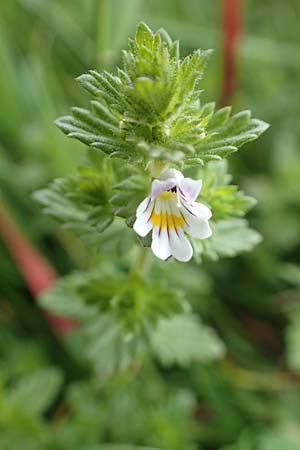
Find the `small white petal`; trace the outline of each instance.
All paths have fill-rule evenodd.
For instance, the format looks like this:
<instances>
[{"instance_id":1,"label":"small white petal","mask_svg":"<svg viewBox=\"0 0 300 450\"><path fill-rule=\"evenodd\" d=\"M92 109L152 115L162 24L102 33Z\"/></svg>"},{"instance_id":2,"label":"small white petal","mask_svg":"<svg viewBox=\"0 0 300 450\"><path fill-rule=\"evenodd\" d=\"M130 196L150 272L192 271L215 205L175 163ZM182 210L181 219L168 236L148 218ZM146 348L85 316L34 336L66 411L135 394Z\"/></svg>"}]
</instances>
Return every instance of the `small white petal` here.
<instances>
[{"instance_id":1,"label":"small white petal","mask_svg":"<svg viewBox=\"0 0 300 450\"><path fill-rule=\"evenodd\" d=\"M185 219L186 223L184 229L187 233L193 237L200 239L206 239L212 235L212 231L207 220L208 212L211 214L210 210L204 205L194 203L190 205L184 205L182 208L182 213ZM203 212L203 216L198 215L194 214L197 212L195 206L195 205L199 205L198 213L203 209L200 207L204 207ZM188 210L188 206L190 206L189 212Z\"/></svg>"},{"instance_id":2,"label":"small white petal","mask_svg":"<svg viewBox=\"0 0 300 450\"><path fill-rule=\"evenodd\" d=\"M136 215L139 216L141 214L143 214L149 210L150 203L152 203L154 202L151 202L150 197L147 197L138 205Z\"/></svg>"},{"instance_id":3,"label":"small white petal","mask_svg":"<svg viewBox=\"0 0 300 450\"><path fill-rule=\"evenodd\" d=\"M151 201L149 196L142 202L141 202L137 209L136 216L136 220L133 226L134 231L139 235L143 237L147 235L150 231L152 228L152 224L150 220L150 218L154 205L154 201Z\"/></svg>"},{"instance_id":4,"label":"small white petal","mask_svg":"<svg viewBox=\"0 0 300 450\"><path fill-rule=\"evenodd\" d=\"M203 219L202 219L198 217L192 220L189 220L187 224L185 224L184 229L189 235L195 238L200 239L205 239L209 238L212 234L212 231L209 224L207 220Z\"/></svg>"},{"instance_id":5,"label":"small white petal","mask_svg":"<svg viewBox=\"0 0 300 450\"><path fill-rule=\"evenodd\" d=\"M190 260L193 254L193 249L190 243L184 234L183 230L178 228L175 232L175 230L170 230L169 233L170 238L169 239L171 252L175 259L182 262L186 262Z\"/></svg>"},{"instance_id":6,"label":"small white petal","mask_svg":"<svg viewBox=\"0 0 300 450\"><path fill-rule=\"evenodd\" d=\"M167 180L163 180L163 181L157 179L152 182L151 189L151 199L155 199L156 198L163 192L165 192L173 188L176 184L176 179L174 178L168 178Z\"/></svg>"},{"instance_id":7,"label":"small white petal","mask_svg":"<svg viewBox=\"0 0 300 450\"><path fill-rule=\"evenodd\" d=\"M199 217L203 219L208 220L212 217L212 213L210 209L205 205L201 203L195 202L189 203L181 199L182 210L182 214L186 212L193 216Z\"/></svg>"},{"instance_id":8,"label":"small white petal","mask_svg":"<svg viewBox=\"0 0 300 450\"><path fill-rule=\"evenodd\" d=\"M190 178L183 178L179 183L179 188L186 200L190 202L194 202L198 196L201 190L202 186L202 180L194 180Z\"/></svg>"},{"instance_id":9,"label":"small white petal","mask_svg":"<svg viewBox=\"0 0 300 450\"><path fill-rule=\"evenodd\" d=\"M150 221L146 221L141 217L139 218L137 218L133 226L134 231L139 235L139 236L144 237L151 231L152 227L152 225Z\"/></svg>"},{"instance_id":10,"label":"small white petal","mask_svg":"<svg viewBox=\"0 0 300 450\"><path fill-rule=\"evenodd\" d=\"M154 227L152 234L152 241L151 248L154 254L159 258L163 260L165 260L171 256L171 253L169 240L168 233L166 229L161 229L160 231L159 227Z\"/></svg>"},{"instance_id":11,"label":"small white petal","mask_svg":"<svg viewBox=\"0 0 300 450\"><path fill-rule=\"evenodd\" d=\"M183 179L184 177L184 176L181 172L176 169L171 168L169 169L165 169L160 176L161 181L162 180L166 180L170 178L171 178L175 179L176 183Z\"/></svg>"}]
</instances>

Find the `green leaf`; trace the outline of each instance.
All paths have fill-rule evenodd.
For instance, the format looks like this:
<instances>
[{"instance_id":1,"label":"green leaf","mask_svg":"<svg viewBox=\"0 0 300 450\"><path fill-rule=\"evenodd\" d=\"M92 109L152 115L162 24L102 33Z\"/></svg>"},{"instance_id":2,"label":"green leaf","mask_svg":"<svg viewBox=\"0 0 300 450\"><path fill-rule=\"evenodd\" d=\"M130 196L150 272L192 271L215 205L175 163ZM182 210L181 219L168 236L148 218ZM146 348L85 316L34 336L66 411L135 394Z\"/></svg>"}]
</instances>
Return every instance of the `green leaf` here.
<instances>
[{"instance_id":1,"label":"green leaf","mask_svg":"<svg viewBox=\"0 0 300 450\"><path fill-rule=\"evenodd\" d=\"M136 215L136 211L138 204L148 196L150 188L150 178L136 169L131 171L134 172L126 178L121 182L114 186L114 190L117 192L112 196L110 200L111 204L116 207L114 211L115 215L125 218L128 225L130 226L134 223Z\"/></svg>"},{"instance_id":2,"label":"green leaf","mask_svg":"<svg viewBox=\"0 0 300 450\"><path fill-rule=\"evenodd\" d=\"M131 365L138 364L144 359L145 353L145 341L139 337L128 335L114 314L108 312L100 315L95 319L87 323L83 331L84 336L87 340L86 351L86 355L91 361L97 372L103 377L110 376L116 372L121 372L127 370Z\"/></svg>"},{"instance_id":3,"label":"green leaf","mask_svg":"<svg viewBox=\"0 0 300 450\"><path fill-rule=\"evenodd\" d=\"M228 173L228 166L226 161L219 161L215 162L210 162L202 169L198 173L198 177L203 180L203 186L200 197L204 202L208 204L212 211L214 222L221 220L244 216L256 204L256 200L252 197L245 195L242 191L238 191L238 187L230 184L232 178Z\"/></svg>"},{"instance_id":4,"label":"green leaf","mask_svg":"<svg viewBox=\"0 0 300 450\"><path fill-rule=\"evenodd\" d=\"M247 221L240 219L233 219L229 220L222 220L211 224L213 232L212 236L206 240L200 240L192 239L192 243L195 251L195 255L199 262L205 257L213 260L217 260L222 257L232 257L240 253L252 250L255 246L261 242L261 235L256 231L248 227Z\"/></svg>"},{"instance_id":5,"label":"green leaf","mask_svg":"<svg viewBox=\"0 0 300 450\"><path fill-rule=\"evenodd\" d=\"M81 320L93 317L97 310L96 306L85 303L79 292L81 285L86 282L86 275L79 272L60 279L54 286L39 297L39 304L48 311L55 315Z\"/></svg>"},{"instance_id":6,"label":"green leaf","mask_svg":"<svg viewBox=\"0 0 300 450\"><path fill-rule=\"evenodd\" d=\"M243 111L234 115L229 118L230 108L223 109L215 113L209 118L205 132L205 138L195 145L197 158L198 156L207 161L214 158L214 156L225 157L232 153L237 151L241 146L250 141L257 139L262 133L268 129L269 125L262 121L251 118L251 111ZM193 158L191 158L191 162L193 162Z\"/></svg>"},{"instance_id":7,"label":"green leaf","mask_svg":"<svg viewBox=\"0 0 300 450\"><path fill-rule=\"evenodd\" d=\"M148 335L154 332L157 322L163 317L169 317L187 310L188 306L180 292L166 288L163 283L148 283L136 273L126 276L123 272L111 274L100 267L96 271L88 272L78 272L58 281L53 289L44 294L40 299L40 304L52 313L79 319L85 344L83 352L93 363L97 370L106 375L111 375L114 371L124 371L137 360L142 360L148 347Z\"/></svg>"},{"instance_id":8,"label":"green leaf","mask_svg":"<svg viewBox=\"0 0 300 450\"><path fill-rule=\"evenodd\" d=\"M208 362L223 356L225 351L224 345L212 328L204 325L194 316L190 315L177 315L168 319L162 319L158 324L157 328L151 337L151 343L154 352L164 365L178 364L182 366L186 366L195 361L202 362Z\"/></svg>"},{"instance_id":9,"label":"green leaf","mask_svg":"<svg viewBox=\"0 0 300 450\"><path fill-rule=\"evenodd\" d=\"M82 167L78 169L78 175L68 177L68 178L54 180L48 187L34 193L34 198L43 205L43 212L49 215L58 221L64 224L64 226L78 235L89 244L97 243L100 233L104 231L112 222L114 217L113 206L108 202L112 182L107 177L108 171L105 172L107 178L98 170L91 167Z\"/></svg>"},{"instance_id":10,"label":"green leaf","mask_svg":"<svg viewBox=\"0 0 300 450\"><path fill-rule=\"evenodd\" d=\"M296 264L290 263L284 263L280 265L279 270L279 275L283 280L292 285L298 287L300 286L300 266Z\"/></svg>"},{"instance_id":11,"label":"green leaf","mask_svg":"<svg viewBox=\"0 0 300 450\"><path fill-rule=\"evenodd\" d=\"M63 378L61 371L57 368L45 368L35 372L20 379L17 384L10 389L7 395L7 401L10 406L16 407L26 411L31 414L37 415L46 412L47 410L55 399L62 385Z\"/></svg>"},{"instance_id":12,"label":"green leaf","mask_svg":"<svg viewBox=\"0 0 300 450\"><path fill-rule=\"evenodd\" d=\"M291 422L286 424L279 424L276 428L266 431L262 437L260 441L260 448L264 450L280 450L284 449L289 450L298 450L299 446L300 436L300 431L298 423Z\"/></svg>"},{"instance_id":13,"label":"green leaf","mask_svg":"<svg viewBox=\"0 0 300 450\"><path fill-rule=\"evenodd\" d=\"M184 167L227 157L245 143L255 139L268 128L268 124L252 118L249 111L240 112L230 117L230 107L214 112L215 107L214 103L201 105L200 99L201 91L201 82L211 51L196 50L193 54L180 59L178 42L173 42L168 34L163 29L154 34L146 24L140 23L137 28L135 39L129 41L129 49L123 52L123 68L118 70L116 75L92 70L78 78L78 82L94 98L89 109L72 108L72 116L67 116L57 120L56 125L68 136L79 140L92 148L104 153L109 157L122 159L145 168L153 160L167 161L179 167Z\"/></svg>"}]
</instances>

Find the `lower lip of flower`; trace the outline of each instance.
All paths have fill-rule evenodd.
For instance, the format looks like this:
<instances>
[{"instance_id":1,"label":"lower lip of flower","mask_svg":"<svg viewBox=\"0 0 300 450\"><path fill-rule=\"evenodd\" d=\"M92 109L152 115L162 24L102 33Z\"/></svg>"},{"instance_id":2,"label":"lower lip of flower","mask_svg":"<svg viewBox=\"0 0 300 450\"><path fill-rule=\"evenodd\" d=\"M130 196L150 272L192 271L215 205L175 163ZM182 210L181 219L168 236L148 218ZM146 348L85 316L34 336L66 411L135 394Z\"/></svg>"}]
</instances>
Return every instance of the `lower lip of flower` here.
<instances>
[{"instance_id":1,"label":"lower lip of flower","mask_svg":"<svg viewBox=\"0 0 300 450\"><path fill-rule=\"evenodd\" d=\"M172 229L183 228L185 224L185 220L182 215L178 216L173 214L164 213L156 214L153 210L153 212L150 219L153 226L154 227L158 227L161 229L165 229L170 230Z\"/></svg>"},{"instance_id":2,"label":"lower lip of flower","mask_svg":"<svg viewBox=\"0 0 300 450\"><path fill-rule=\"evenodd\" d=\"M175 231L179 228L183 229L184 225L185 225L185 221L184 217L180 214L176 214L166 211L162 211L158 213L153 209L152 213L149 219L153 227L158 227L160 231L163 230L167 230L168 232L171 230L175 230ZM160 193L159 199L170 204L175 203L177 198L176 193L172 190Z\"/></svg>"}]
</instances>

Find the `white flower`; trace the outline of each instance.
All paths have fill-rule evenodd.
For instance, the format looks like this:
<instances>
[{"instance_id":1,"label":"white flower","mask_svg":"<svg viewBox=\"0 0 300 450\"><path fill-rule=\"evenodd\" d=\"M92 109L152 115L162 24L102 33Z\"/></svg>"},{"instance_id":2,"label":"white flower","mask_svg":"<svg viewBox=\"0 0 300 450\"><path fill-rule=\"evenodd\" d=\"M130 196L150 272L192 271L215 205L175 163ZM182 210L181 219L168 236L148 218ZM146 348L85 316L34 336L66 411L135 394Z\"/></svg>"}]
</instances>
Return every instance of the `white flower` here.
<instances>
[{"instance_id":1,"label":"white flower","mask_svg":"<svg viewBox=\"0 0 300 450\"><path fill-rule=\"evenodd\" d=\"M159 179L155 179L152 183L151 190L151 194L138 206L136 214L136 220L133 227L137 234L144 237L152 230L152 243L151 247L154 254L160 259L165 260L171 256L180 261L186 261L190 260L193 254L193 249L191 244L185 235L186 233L193 237L200 239L205 239L211 236L212 232L208 222L212 215L210 209L203 204L195 202L200 192L202 185L202 180L195 181L189 178L185 178L181 172L175 169L166 169L161 175Z\"/></svg>"}]
</instances>

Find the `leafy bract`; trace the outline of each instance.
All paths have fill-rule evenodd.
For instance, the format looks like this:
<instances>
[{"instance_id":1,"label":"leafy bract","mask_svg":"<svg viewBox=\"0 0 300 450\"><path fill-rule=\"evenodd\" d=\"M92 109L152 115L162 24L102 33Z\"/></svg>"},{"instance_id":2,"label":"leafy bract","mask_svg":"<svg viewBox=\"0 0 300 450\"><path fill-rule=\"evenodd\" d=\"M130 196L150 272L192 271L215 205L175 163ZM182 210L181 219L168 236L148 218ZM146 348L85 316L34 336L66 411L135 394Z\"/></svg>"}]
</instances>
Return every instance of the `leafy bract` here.
<instances>
[{"instance_id":1,"label":"leafy bract","mask_svg":"<svg viewBox=\"0 0 300 450\"><path fill-rule=\"evenodd\" d=\"M232 177L228 172L227 161L214 161L206 164L206 166L198 171L197 177L203 179L203 187L199 200L207 204L210 208L212 212L211 226L213 231L212 236L206 240L198 240L193 238L192 241L194 247L196 259L201 262L203 257L216 260L222 257L232 257L242 252L249 251L257 245L261 240L260 234L256 231L249 228L248 223L243 217L257 202L254 198L246 195L241 191L239 191L237 186L231 184Z\"/></svg>"},{"instance_id":2,"label":"leafy bract","mask_svg":"<svg viewBox=\"0 0 300 450\"><path fill-rule=\"evenodd\" d=\"M174 315L170 320L162 319L159 323L157 329L151 340L154 351L163 364L167 365L178 364L184 366L188 366L192 361L205 362L211 361L224 355L224 345L213 330L203 324L193 315L182 315Z\"/></svg>"},{"instance_id":3,"label":"leafy bract","mask_svg":"<svg viewBox=\"0 0 300 450\"><path fill-rule=\"evenodd\" d=\"M107 228L112 222L114 217L114 208L109 202L109 198L111 191L111 182L109 179L107 168L102 167L103 172L91 166L87 166L78 168L78 173L73 176L54 180L48 187L36 192L34 196L43 206L43 211L63 224L65 228L71 230L89 243L93 243L97 242L99 234Z\"/></svg>"},{"instance_id":4,"label":"leafy bract","mask_svg":"<svg viewBox=\"0 0 300 450\"><path fill-rule=\"evenodd\" d=\"M221 220L212 224L213 233L210 239L204 240L200 240L192 239L194 249L196 258L200 261L205 257L213 260L217 260L222 257L233 257L240 253L252 250L255 246L261 242L261 235L256 231L250 228L249 227L247 221L243 219L232 219L228 220Z\"/></svg>"},{"instance_id":5,"label":"leafy bract","mask_svg":"<svg viewBox=\"0 0 300 450\"><path fill-rule=\"evenodd\" d=\"M110 199L111 204L115 207L114 212L115 215L126 219L126 223L130 226L134 223L136 215L136 210L139 203L149 194L150 186L150 180L147 173L143 173L137 169L133 169L130 175L119 183L114 186L115 194Z\"/></svg>"},{"instance_id":6,"label":"leafy bract","mask_svg":"<svg viewBox=\"0 0 300 450\"><path fill-rule=\"evenodd\" d=\"M229 106L216 111L214 103L202 104L200 100L202 76L211 52L199 50L184 58L180 58L178 41L172 41L165 31L153 32L142 22L137 28L135 39L129 39L129 49L123 52L123 67L114 74L92 70L78 78L79 83L93 98L89 109L72 107L72 115L60 118L55 123L67 136L80 140L91 148L100 150L109 156L119 158L135 164L146 166L151 160L161 160L180 166L197 165L206 161L224 158L235 151L245 143L255 139L268 128L268 124L253 118L248 110L232 115Z\"/></svg>"},{"instance_id":7,"label":"leafy bract","mask_svg":"<svg viewBox=\"0 0 300 450\"><path fill-rule=\"evenodd\" d=\"M68 317L79 319L85 346L85 354L102 374L110 374L119 370L124 370L137 359L141 359L148 346L149 338L156 333L158 321L163 317L167 319L188 309L188 306L180 292L166 288L162 283L149 283L135 273L126 278L123 273L115 274L103 273L99 270L91 273L78 272L59 281L53 289L43 295L40 300L41 305L54 314L61 314Z\"/></svg>"},{"instance_id":8,"label":"leafy bract","mask_svg":"<svg viewBox=\"0 0 300 450\"><path fill-rule=\"evenodd\" d=\"M209 205L212 211L214 222L221 220L230 219L238 217L243 217L256 204L256 200L252 197L246 195L241 191L239 191L237 186L231 184L232 177L228 172L227 161L223 160L224 161L211 162L198 172L198 177L203 180L203 186L200 199Z\"/></svg>"},{"instance_id":9,"label":"leafy bract","mask_svg":"<svg viewBox=\"0 0 300 450\"><path fill-rule=\"evenodd\" d=\"M11 388L7 395L6 401L10 408L25 410L28 414L40 414L45 412L51 405L58 393L63 381L61 371L56 368L43 368L29 375L24 376L16 385Z\"/></svg>"}]
</instances>

